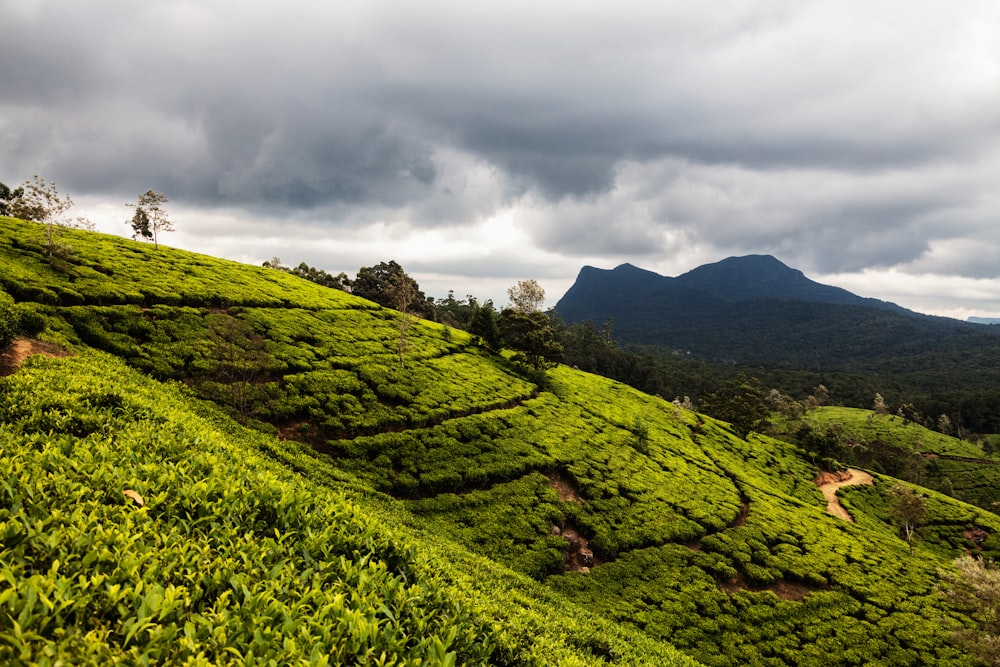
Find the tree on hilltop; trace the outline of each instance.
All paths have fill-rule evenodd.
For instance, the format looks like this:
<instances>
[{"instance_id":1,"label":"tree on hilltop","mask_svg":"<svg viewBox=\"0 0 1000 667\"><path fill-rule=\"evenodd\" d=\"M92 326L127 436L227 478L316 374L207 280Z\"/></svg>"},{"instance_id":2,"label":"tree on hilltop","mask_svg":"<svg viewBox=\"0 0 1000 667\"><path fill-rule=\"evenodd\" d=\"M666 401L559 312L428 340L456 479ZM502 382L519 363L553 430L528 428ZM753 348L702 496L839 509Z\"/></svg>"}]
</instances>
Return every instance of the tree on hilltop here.
<instances>
[{"instance_id":1,"label":"tree on hilltop","mask_svg":"<svg viewBox=\"0 0 1000 667\"><path fill-rule=\"evenodd\" d=\"M145 240L154 242L154 247L158 248L158 236L160 232L174 231L173 221L170 220L165 209L164 205L169 201L165 194L154 191L150 189L139 196L136 203L127 203L126 206L135 209L132 218L126 222L133 229L133 238L137 240Z\"/></svg>"},{"instance_id":2,"label":"tree on hilltop","mask_svg":"<svg viewBox=\"0 0 1000 667\"><path fill-rule=\"evenodd\" d=\"M281 258L276 256L271 259L263 262L263 267L293 274L317 284L347 292L351 292L351 281L344 272L334 275L322 269L310 266L304 262L293 268L282 265Z\"/></svg>"},{"instance_id":3,"label":"tree on hilltop","mask_svg":"<svg viewBox=\"0 0 1000 667\"><path fill-rule=\"evenodd\" d=\"M64 196L59 194L56 184L47 180L36 174L13 191L3 184L0 188L0 196L4 213L12 217L41 223L45 225L45 240L46 253L51 260L66 260L72 253L72 248L58 240L61 230L67 228L94 229L93 224L85 217L81 216L72 221L64 216L73 206L73 201L68 195Z\"/></svg>"},{"instance_id":4,"label":"tree on hilltop","mask_svg":"<svg viewBox=\"0 0 1000 667\"><path fill-rule=\"evenodd\" d=\"M11 203L19 198L23 193L23 186L13 189L2 182L0 182L0 215L6 216L11 215L9 211L9 207Z\"/></svg>"},{"instance_id":5,"label":"tree on hilltop","mask_svg":"<svg viewBox=\"0 0 1000 667\"><path fill-rule=\"evenodd\" d=\"M478 344L484 347L490 352L495 354L500 352L502 345L501 334L492 300L488 300L481 304L473 300L473 311L468 323L468 331L475 336Z\"/></svg>"},{"instance_id":6,"label":"tree on hilltop","mask_svg":"<svg viewBox=\"0 0 1000 667\"><path fill-rule=\"evenodd\" d=\"M404 271L403 267L394 261L380 263L373 267L363 267L359 270L355 279L351 284L351 292L355 295L368 299L383 306L427 318L432 318L434 314L433 305L420 289L418 283Z\"/></svg>"},{"instance_id":7,"label":"tree on hilltop","mask_svg":"<svg viewBox=\"0 0 1000 667\"><path fill-rule=\"evenodd\" d=\"M503 345L518 352L514 359L527 364L536 371L543 371L556 365L562 358L564 348L558 340L550 320L543 312L523 312L508 307L501 312L498 324Z\"/></svg>"}]
</instances>

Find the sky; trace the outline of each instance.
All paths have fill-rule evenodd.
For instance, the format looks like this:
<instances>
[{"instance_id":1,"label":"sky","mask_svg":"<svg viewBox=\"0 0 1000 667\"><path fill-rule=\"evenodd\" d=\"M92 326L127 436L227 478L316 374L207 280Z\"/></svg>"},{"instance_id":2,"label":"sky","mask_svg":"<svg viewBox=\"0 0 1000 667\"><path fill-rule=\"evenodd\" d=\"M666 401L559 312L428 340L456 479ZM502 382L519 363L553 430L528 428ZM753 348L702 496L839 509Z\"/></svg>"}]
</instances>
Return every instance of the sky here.
<instances>
[{"instance_id":1,"label":"sky","mask_svg":"<svg viewBox=\"0 0 1000 667\"><path fill-rule=\"evenodd\" d=\"M255 264L274 258L354 275L360 267L396 259L432 297L472 295L505 304L507 286L536 278L553 306L585 264L608 269L625 262L670 276L731 256L768 253L815 280L929 314L1000 317L1000 8L996 0L808 0L610 2L321 0L0 0L0 181L14 186L37 173L56 184L101 231L128 236L129 203L149 188L165 194L176 230L160 239L166 244Z\"/></svg>"}]
</instances>

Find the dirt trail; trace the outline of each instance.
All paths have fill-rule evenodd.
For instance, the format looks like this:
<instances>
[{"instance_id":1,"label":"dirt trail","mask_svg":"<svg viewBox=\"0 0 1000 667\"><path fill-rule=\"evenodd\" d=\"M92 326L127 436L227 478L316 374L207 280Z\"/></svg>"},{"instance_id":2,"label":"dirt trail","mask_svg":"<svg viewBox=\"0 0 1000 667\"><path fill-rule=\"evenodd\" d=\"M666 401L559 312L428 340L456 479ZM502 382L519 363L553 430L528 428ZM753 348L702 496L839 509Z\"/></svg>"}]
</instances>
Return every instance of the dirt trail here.
<instances>
[{"instance_id":1,"label":"dirt trail","mask_svg":"<svg viewBox=\"0 0 1000 667\"><path fill-rule=\"evenodd\" d=\"M69 355L68 351L53 343L29 339L19 338L14 340L8 348L0 352L0 375L8 375L16 372L27 357L36 354L40 354L52 357L64 357Z\"/></svg>"},{"instance_id":2,"label":"dirt trail","mask_svg":"<svg viewBox=\"0 0 1000 667\"><path fill-rule=\"evenodd\" d=\"M869 473L855 469L847 469L849 470L836 473L823 473L814 480L827 500L827 512L832 515L853 522L853 518L841 504L837 495L837 490L844 486L861 484L868 485L873 485L873 478Z\"/></svg>"}]
</instances>

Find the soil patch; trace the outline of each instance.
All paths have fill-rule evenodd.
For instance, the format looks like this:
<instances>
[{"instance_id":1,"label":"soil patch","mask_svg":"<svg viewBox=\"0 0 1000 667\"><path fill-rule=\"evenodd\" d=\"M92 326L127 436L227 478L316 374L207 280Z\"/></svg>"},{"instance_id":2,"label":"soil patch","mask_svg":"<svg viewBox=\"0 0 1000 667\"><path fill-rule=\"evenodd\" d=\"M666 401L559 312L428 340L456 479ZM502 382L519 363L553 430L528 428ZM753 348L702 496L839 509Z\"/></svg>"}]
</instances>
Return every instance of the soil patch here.
<instances>
[{"instance_id":1,"label":"soil patch","mask_svg":"<svg viewBox=\"0 0 1000 667\"><path fill-rule=\"evenodd\" d=\"M17 371L27 357L37 354L55 358L67 357L71 353L60 346L50 342L31 339L17 338L7 348L0 353L0 376L9 375Z\"/></svg>"},{"instance_id":2,"label":"soil patch","mask_svg":"<svg viewBox=\"0 0 1000 667\"><path fill-rule=\"evenodd\" d=\"M719 583L720 588L730 596L744 590L755 592L771 591L780 598L784 600L799 601L812 592L813 588L802 583L781 579L766 585L750 585L742 572L733 578Z\"/></svg>"},{"instance_id":3,"label":"soil patch","mask_svg":"<svg viewBox=\"0 0 1000 667\"><path fill-rule=\"evenodd\" d=\"M563 569L576 571L589 574L591 568L601 565L603 561L595 555L590 546L589 540L580 534L574 526L570 525L562 527L553 524L551 530L552 534L560 536L567 540L568 545L564 552L564 560Z\"/></svg>"},{"instance_id":4,"label":"soil patch","mask_svg":"<svg viewBox=\"0 0 1000 667\"><path fill-rule=\"evenodd\" d=\"M855 468L834 473L828 472L821 473L814 481L820 489L827 501L827 512L832 515L853 523L853 518L841 504L837 495L837 490L844 486L860 484L873 485L874 481L870 474Z\"/></svg>"},{"instance_id":5,"label":"soil patch","mask_svg":"<svg viewBox=\"0 0 1000 667\"><path fill-rule=\"evenodd\" d=\"M549 483L552 488L556 490L560 501L564 501L573 502L579 504L582 502L578 492L571 482L567 479L558 471L552 471L548 473Z\"/></svg>"}]
</instances>

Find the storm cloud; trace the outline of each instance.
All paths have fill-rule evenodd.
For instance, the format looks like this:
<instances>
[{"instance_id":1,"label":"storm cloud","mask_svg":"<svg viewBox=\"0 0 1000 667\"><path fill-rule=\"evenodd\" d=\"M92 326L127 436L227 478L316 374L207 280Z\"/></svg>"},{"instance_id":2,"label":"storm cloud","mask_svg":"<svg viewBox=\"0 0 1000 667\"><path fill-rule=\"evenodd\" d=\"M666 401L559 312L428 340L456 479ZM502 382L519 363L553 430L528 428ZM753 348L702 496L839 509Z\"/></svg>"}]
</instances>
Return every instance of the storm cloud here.
<instances>
[{"instance_id":1,"label":"storm cloud","mask_svg":"<svg viewBox=\"0 0 1000 667\"><path fill-rule=\"evenodd\" d=\"M124 203L150 187L168 194L178 227L176 244L255 263L275 255L337 271L397 258L431 294L475 292L502 300L502 286L519 277L547 277L550 296L557 298L584 263L607 267L626 261L671 275L735 254L769 253L810 275L930 313L1000 315L1000 198L1000 7L993 1L919 2L518 3L262 2L0 0L0 180L12 185L38 173L57 182L103 230L123 233ZM904 284L930 286L916 296Z\"/></svg>"}]
</instances>

